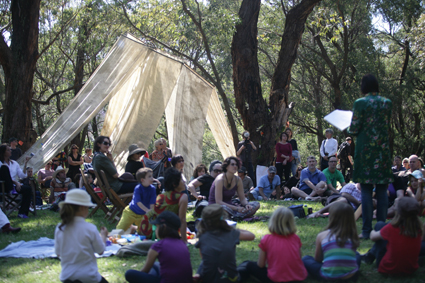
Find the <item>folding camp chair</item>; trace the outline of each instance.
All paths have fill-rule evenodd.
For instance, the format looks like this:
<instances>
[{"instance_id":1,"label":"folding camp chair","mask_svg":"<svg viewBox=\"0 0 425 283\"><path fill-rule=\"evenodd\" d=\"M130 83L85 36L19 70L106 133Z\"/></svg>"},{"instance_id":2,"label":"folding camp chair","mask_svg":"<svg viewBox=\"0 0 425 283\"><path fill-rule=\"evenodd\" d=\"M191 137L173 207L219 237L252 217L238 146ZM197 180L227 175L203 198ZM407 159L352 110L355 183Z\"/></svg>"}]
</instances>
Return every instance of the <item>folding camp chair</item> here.
<instances>
[{"instance_id":1,"label":"folding camp chair","mask_svg":"<svg viewBox=\"0 0 425 283\"><path fill-rule=\"evenodd\" d=\"M21 205L22 199L20 194L18 193L14 194L10 192L6 192L5 186L5 182L4 181L0 181L1 190L2 206L2 211L6 214L4 215L9 216L13 211L18 210L20 205ZM31 196L32 194L32 203L31 203L29 212L36 216L36 209L35 205L36 201L35 192L35 188L34 179L30 178L29 183L31 187L32 191Z\"/></svg>"},{"instance_id":2,"label":"folding camp chair","mask_svg":"<svg viewBox=\"0 0 425 283\"><path fill-rule=\"evenodd\" d=\"M84 171L80 169L81 174L84 186L91 197L92 199L97 205L95 208L93 208L89 215L89 217L93 216L99 208L106 214L108 214L109 210L104 203L107 198L107 195L105 194L101 197L98 195L103 193L94 191L90 184L89 184L87 179L84 174Z\"/></svg>"},{"instance_id":3,"label":"folding camp chair","mask_svg":"<svg viewBox=\"0 0 425 283\"><path fill-rule=\"evenodd\" d=\"M124 194L118 195L110 186L106 178L106 176L103 170L99 172L94 171L97 179L98 184L101 189L103 193L107 195L113 206L113 208L109 211L105 217L109 222L113 223L120 220L120 216L125 208L132 199L133 193Z\"/></svg>"}]
</instances>

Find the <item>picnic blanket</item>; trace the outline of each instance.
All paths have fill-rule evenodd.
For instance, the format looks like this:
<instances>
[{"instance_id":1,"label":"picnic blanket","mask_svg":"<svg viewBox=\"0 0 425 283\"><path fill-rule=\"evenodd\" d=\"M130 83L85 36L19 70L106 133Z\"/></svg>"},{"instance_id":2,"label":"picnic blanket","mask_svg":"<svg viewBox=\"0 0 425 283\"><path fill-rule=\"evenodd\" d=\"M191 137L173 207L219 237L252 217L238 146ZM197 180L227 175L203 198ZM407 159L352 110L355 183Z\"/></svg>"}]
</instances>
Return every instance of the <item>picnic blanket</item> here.
<instances>
[{"instance_id":1,"label":"picnic blanket","mask_svg":"<svg viewBox=\"0 0 425 283\"><path fill-rule=\"evenodd\" d=\"M4 249L0 251L0 257L26 258L33 258L37 259L46 258L56 258L57 256L54 250L54 240L44 237L42 237L37 240L29 241L21 241L13 243L9 245ZM101 255L95 254L96 257L108 257L114 255L120 249L120 245L114 244L106 247L105 252Z\"/></svg>"}]
</instances>

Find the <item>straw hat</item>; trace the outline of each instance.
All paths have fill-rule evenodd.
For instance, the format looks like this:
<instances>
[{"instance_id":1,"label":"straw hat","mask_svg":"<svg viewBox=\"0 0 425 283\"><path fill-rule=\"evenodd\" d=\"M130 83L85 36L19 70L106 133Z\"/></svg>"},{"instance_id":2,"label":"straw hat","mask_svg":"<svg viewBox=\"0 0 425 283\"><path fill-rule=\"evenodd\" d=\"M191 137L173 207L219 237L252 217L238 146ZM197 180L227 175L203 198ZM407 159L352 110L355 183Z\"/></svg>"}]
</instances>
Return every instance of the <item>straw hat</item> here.
<instances>
[{"instance_id":1,"label":"straw hat","mask_svg":"<svg viewBox=\"0 0 425 283\"><path fill-rule=\"evenodd\" d=\"M72 189L66 193L65 200L61 202L58 204L60 208L62 208L64 204L71 204L89 207L92 207L97 206L91 202L91 199L89 194L85 191L81 189Z\"/></svg>"},{"instance_id":2,"label":"straw hat","mask_svg":"<svg viewBox=\"0 0 425 283\"><path fill-rule=\"evenodd\" d=\"M129 146L129 154L127 158L128 161L132 155L137 153L141 153L143 156L146 152L146 150L142 148L139 148L137 144L133 144Z\"/></svg>"},{"instance_id":3,"label":"straw hat","mask_svg":"<svg viewBox=\"0 0 425 283\"><path fill-rule=\"evenodd\" d=\"M58 166L52 176L53 179L56 179L56 177L59 172L64 171L66 175L69 169L67 168L63 168L62 166Z\"/></svg>"}]
</instances>

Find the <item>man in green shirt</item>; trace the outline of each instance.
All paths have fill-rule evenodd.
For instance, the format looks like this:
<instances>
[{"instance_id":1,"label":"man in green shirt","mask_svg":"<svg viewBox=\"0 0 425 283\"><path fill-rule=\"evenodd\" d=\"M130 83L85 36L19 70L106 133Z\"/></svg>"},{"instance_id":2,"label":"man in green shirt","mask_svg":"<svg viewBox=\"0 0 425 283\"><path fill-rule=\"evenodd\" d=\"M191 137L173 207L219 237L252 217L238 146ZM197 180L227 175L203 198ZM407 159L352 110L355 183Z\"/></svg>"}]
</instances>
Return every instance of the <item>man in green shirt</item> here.
<instances>
[{"instance_id":1,"label":"man in green shirt","mask_svg":"<svg viewBox=\"0 0 425 283\"><path fill-rule=\"evenodd\" d=\"M335 156L331 156L330 158L329 156L329 167L324 170L323 169L323 173L326 177L327 181L327 188L328 186L327 194L339 193L336 189L337 185L337 181L340 183L341 187L345 186L346 184L343 176L341 172L336 169L337 163L337 159Z\"/></svg>"}]
</instances>

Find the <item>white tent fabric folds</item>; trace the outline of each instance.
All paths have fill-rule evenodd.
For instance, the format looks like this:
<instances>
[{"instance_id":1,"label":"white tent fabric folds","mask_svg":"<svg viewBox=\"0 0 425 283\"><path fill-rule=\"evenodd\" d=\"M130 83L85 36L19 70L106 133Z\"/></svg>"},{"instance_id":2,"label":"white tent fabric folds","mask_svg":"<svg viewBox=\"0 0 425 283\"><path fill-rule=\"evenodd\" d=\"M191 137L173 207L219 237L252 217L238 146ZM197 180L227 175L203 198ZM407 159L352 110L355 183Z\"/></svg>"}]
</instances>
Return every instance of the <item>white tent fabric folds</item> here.
<instances>
[{"instance_id":1,"label":"white tent fabric folds","mask_svg":"<svg viewBox=\"0 0 425 283\"><path fill-rule=\"evenodd\" d=\"M194 168L202 159L202 140L206 120L224 158L235 154L232 136L214 88L181 61L168 55L148 47L136 38L128 34L120 37L101 64L57 120L46 131L41 137L19 160L21 164L32 151L35 155L28 163L36 170L40 169L70 142L109 101L109 104L101 134L110 137L113 144L111 148L118 171L122 174L127 161L129 144L137 144L146 150L165 112L170 147L174 154L181 154L185 159L185 174L188 178Z\"/></svg>"}]
</instances>

